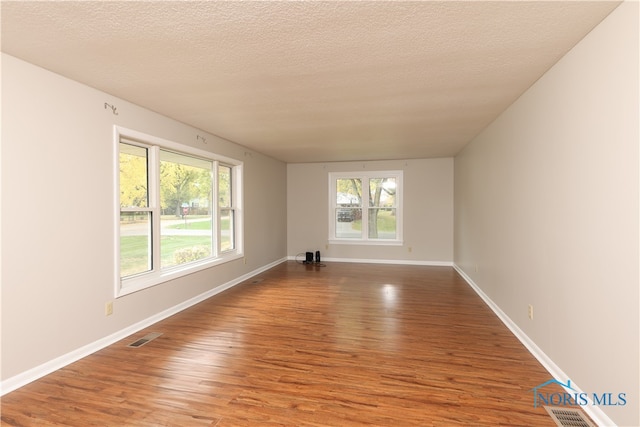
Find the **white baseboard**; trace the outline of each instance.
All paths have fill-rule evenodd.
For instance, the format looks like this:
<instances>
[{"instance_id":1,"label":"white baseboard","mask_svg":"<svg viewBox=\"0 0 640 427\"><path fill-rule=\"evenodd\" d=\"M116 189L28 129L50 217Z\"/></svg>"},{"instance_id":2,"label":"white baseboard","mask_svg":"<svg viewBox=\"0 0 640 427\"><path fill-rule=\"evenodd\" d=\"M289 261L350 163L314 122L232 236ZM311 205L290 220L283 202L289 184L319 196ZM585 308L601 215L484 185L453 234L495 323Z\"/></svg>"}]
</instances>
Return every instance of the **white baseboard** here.
<instances>
[{"instance_id":1,"label":"white baseboard","mask_svg":"<svg viewBox=\"0 0 640 427\"><path fill-rule=\"evenodd\" d=\"M167 309L132 325L82 347L0 382L0 396L4 395L87 356L160 321L207 299L281 263L287 261L285 257L268 264L203 293Z\"/></svg>"},{"instance_id":2,"label":"white baseboard","mask_svg":"<svg viewBox=\"0 0 640 427\"><path fill-rule=\"evenodd\" d=\"M553 378L564 384L569 378L558 365L557 365L515 324L480 288L459 266L454 263L453 267L498 317L503 323L541 364L550 373ZM598 426L617 426L599 407L589 404L590 405L581 406ZM574 390L567 390L571 393L583 393L579 386L572 381L572 386Z\"/></svg>"},{"instance_id":3,"label":"white baseboard","mask_svg":"<svg viewBox=\"0 0 640 427\"><path fill-rule=\"evenodd\" d=\"M454 262L444 261L432 261L410 260L396 260L374 259L341 258L326 258L322 257L320 261L325 262L358 263L388 264L407 265L438 266L447 266L452 267ZM288 256L289 260L303 261L305 259L297 256Z\"/></svg>"}]
</instances>

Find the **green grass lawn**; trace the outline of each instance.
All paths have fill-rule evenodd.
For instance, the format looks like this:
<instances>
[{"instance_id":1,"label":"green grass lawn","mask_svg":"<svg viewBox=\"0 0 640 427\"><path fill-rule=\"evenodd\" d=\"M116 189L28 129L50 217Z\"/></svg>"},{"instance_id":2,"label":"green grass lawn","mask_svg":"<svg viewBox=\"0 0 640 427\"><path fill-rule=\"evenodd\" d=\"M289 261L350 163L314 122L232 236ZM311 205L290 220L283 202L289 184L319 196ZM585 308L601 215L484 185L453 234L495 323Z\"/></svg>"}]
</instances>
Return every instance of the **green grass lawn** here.
<instances>
[{"instance_id":1,"label":"green grass lawn","mask_svg":"<svg viewBox=\"0 0 640 427\"><path fill-rule=\"evenodd\" d=\"M188 219L186 223L182 222L179 224L171 225L166 228L177 229L202 230L211 230L211 221L199 221L201 220L191 222ZM223 230L228 229L229 223L229 218L224 216L221 220L221 226Z\"/></svg>"},{"instance_id":2,"label":"green grass lawn","mask_svg":"<svg viewBox=\"0 0 640 427\"><path fill-rule=\"evenodd\" d=\"M389 211L381 211L378 213L377 226L379 232L396 232L396 217ZM362 230L362 220L358 219L353 222L352 228L355 230Z\"/></svg>"},{"instance_id":3,"label":"green grass lawn","mask_svg":"<svg viewBox=\"0 0 640 427\"><path fill-rule=\"evenodd\" d=\"M121 236L120 242L121 262L121 277L146 271L148 264L148 240L146 236ZM207 236L165 236L161 238L161 263L164 268L175 264L174 255L175 250L197 246L211 246L211 237Z\"/></svg>"}]
</instances>

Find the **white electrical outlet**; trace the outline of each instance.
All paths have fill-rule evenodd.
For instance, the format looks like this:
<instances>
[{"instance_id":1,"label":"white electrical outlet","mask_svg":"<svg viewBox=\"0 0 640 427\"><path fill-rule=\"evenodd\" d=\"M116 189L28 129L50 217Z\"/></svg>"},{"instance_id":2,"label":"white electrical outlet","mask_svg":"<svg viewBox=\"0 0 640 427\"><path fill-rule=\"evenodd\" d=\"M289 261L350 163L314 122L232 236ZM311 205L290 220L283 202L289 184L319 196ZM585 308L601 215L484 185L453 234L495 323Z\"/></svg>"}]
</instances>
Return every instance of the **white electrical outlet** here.
<instances>
[{"instance_id":1,"label":"white electrical outlet","mask_svg":"<svg viewBox=\"0 0 640 427\"><path fill-rule=\"evenodd\" d=\"M113 303L114 302L110 301L105 304L105 315L108 316L112 315L113 313Z\"/></svg>"},{"instance_id":2,"label":"white electrical outlet","mask_svg":"<svg viewBox=\"0 0 640 427\"><path fill-rule=\"evenodd\" d=\"M533 305L529 304L528 307L528 318L532 320L534 315L533 309Z\"/></svg>"}]
</instances>

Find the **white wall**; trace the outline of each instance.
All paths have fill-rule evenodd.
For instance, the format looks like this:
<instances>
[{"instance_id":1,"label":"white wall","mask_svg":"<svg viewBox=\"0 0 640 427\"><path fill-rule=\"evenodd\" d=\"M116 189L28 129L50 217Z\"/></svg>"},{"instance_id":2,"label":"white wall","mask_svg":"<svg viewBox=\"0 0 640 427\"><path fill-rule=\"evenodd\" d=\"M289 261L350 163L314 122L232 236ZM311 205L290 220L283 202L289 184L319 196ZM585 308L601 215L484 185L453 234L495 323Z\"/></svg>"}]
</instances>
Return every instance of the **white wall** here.
<instances>
[{"instance_id":1,"label":"white wall","mask_svg":"<svg viewBox=\"0 0 640 427\"><path fill-rule=\"evenodd\" d=\"M569 378L575 384L587 393L627 392L627 405L600 407L611 420L625 426L640 425L639 410L639 209L639 90L638 2L626 2L620 6L455 158L455 262L482 290ZM534 320L527 318L528 303L534 305ZM525 390L538 385L522 384Z\"/></svg>"},{"instance_id":2,"label":"white wall","mask_svg":"<svg viewBox=\"0 0 640 427\"><path fill-rule=\"evenodd\" d=\"M285 257L286 253L286 165L208 134L9 56L2 54L2 279L1 324L3 381L109 336ZM113 128L114 124L244 161L245 207L245 245L246 263L241 259L218 266L117 299L112 317L105 317L105 303L114 298L114 216L118 214L114 202ZM118 116L103 107L105 102L117 106ZM206 144L197 139L197 134L206 137Z\"/></svg>"},{"instance_id":3,"label":"white wall","mask_svg":"<svg viewBox=\"0 0 640 427\"><path fill-rule=\"evenodd\" d=\"M287 248L289 257L303 252L320 250L324 258L356 261L361 260L378 262L391 261L396 262L450 264L453 259L453 158L383 161L311 163L288 164L287 194L288 216ZM403 214L404 242L403 246L378 246L329 244L328 172L362 171L361 170L377 171L386 170L403 170L404 198Z\"/></svg>"}]
</instances>

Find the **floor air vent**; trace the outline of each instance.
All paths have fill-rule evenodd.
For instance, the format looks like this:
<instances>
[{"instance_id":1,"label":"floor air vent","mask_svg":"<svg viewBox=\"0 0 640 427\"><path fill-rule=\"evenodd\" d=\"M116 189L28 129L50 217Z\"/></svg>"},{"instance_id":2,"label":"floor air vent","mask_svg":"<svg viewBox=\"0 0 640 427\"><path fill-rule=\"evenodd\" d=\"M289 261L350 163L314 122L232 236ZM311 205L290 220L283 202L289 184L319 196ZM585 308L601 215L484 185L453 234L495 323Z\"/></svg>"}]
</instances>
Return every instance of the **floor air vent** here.
<instances>
[{"instance_id":1,"label":"floor air vent","mask_svg":"<svg viewBox=\"0 0 640 427\"><path fill-rule=\"evenodd\" d=\"M132 347L136 348L141 346L145 344L162 335L162 333L159 333L155 332L153 333L147 334L147 335L143 337L128 345L128 347Z\"/></svg>"},{"instance_id":2,"label":"floor air vent","mask_svg":"<svg viewBox=\"0 0 640 427\"><path fill-rule=\"evenodd\" d=\"M545 408L549 414L559 427L595 427L595 425L588 420L581 410L572 408L560 407L553 407L545 406Z\"/></svg>"}]
</instances>

